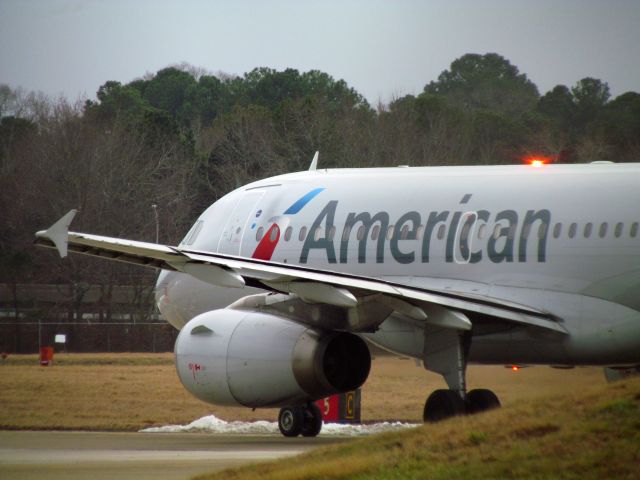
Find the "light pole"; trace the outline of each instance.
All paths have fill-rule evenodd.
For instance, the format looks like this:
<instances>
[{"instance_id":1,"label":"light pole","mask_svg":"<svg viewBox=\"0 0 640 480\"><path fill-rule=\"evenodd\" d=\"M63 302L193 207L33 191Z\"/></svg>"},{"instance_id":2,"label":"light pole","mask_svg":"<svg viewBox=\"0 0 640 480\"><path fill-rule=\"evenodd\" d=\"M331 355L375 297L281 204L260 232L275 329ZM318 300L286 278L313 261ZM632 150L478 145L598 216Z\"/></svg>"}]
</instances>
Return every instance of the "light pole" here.
<instances>
[{"instance_id":1,"label":"light pole","mask_svg":"<svg viewBox=\"0 0 640 480\"><path fill-rule=\"evenodd\" d=\"M157 204L153 203L151 206L154 212L155 219L156 235L155 242L159 244L159 220L157 208Z\"/></svg>"}]
</instances>

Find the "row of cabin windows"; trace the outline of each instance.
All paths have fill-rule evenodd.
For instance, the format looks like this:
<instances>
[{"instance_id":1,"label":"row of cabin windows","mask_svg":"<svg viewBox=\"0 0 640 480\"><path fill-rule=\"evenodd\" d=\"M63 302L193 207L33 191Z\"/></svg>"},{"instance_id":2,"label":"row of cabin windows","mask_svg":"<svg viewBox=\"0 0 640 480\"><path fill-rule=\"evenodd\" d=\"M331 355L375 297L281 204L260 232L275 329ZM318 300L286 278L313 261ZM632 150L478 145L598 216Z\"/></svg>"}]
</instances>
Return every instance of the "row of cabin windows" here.
<instances>
[{"instance_id":1,"label":"row of cabin windows","mask_svg":"<svg viewBox=\"0 0 640 480\"><path fill-rule=\"evenodd\" d=\"M503 233L504 225L496 224L492 229L486 224L481 224L477 230L477 238L481 240L485 239L490 231L494 239L498 239ZM400 240L415 239L421 239L424 229L423 224L417 227L415 236L411 236L411 231L409 225L403 225L400 234ZM572 239L579 235L577 223L570 223L567 229L567 238ZM613 234L617 239L624 235L624 225L621 221L613 225ZM605 238L610 230L608 222L604 222L599 225L597 233L600 238ZM588 222L582 229L583 238L590 238L594 229L594 223ZM440 224L436 231L437 240L444 240L447 229L446 224ZM562 223L557 223L553 226L552 235L556 239L561 236L564 227ZM638 235L639 223L634 221L629 228L629 236L634 239ZM378 223L371 228L371 240L375 241L379 237L381 228ZM547 233L547 224L540 224L536 231L538 238L544 238ZM293 235L293 228L290 226L285 229L284 238L286 242L290 241ZM512 240L516 235L517 225L513 225L508 228L507 237ZM298 236L299 241L304 241L307 235L307 227L303 225L300 229ZM270 229L270 239L273 243L277 239L279 232L278 227ZM365 227L360 225L356 233L357 240L362 240L365 232ZM394 231L394 225L387 227L386 240L392 240ZM463 238L468 237L470 227L468 223L463 225L461 232ZM347 241L351 234L351 227L343 229L342 240ZM264 234L264 227L260 226L256 233L256 241L260 241ZM328 233L328 240L333 242L337 228L331 227ZM318 227L314 232L314 240L320 240L323 228ZM529 238L531 226L527 225L523 230L522 234L524 238Z\"/></svg>"}]
</instances>

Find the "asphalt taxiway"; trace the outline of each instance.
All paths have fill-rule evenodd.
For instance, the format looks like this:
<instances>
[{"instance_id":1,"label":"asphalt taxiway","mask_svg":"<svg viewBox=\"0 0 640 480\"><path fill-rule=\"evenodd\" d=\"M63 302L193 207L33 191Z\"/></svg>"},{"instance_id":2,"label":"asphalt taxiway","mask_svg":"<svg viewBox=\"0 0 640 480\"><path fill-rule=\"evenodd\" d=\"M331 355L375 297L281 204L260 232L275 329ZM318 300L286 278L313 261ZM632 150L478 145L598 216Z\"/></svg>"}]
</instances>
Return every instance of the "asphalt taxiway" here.
<instances>
[{"instance_id":1,"label":"asphalt taxiway","mask_svg":"<svg viewBox=\"0 0 640 480\"><path fill-rule=\"evenodd\" d=\"M195 475L249 463L271 460L298 454L320 446L348 441L350 439L337 437L297 438L290 439L274 435L228 435L189 433L143 433L32 431L0 431L0 476L3 480L62 479L86 479L99 480L116 478L120 480L133 479L152 479L185 480Z\"/></svg>"}]
</instances>

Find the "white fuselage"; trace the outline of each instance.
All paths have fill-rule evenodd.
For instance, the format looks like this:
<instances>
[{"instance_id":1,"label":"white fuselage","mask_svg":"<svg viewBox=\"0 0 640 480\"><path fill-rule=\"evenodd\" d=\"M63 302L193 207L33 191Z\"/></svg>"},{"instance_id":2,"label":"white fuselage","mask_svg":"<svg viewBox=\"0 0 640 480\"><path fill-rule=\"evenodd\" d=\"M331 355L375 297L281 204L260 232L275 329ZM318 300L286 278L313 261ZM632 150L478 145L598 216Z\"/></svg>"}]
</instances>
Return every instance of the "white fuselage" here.
<instances>
[{"instance_id":1,"label":"white fuselage","mask_svg":"<svg viewBox=\"0 0 640 480\"><path fill-rule=\"evenodd\" d=\"M327 170L289 174L258 181L229 193L204 212L182 242L181 247L262 259L384 279L397 283L508 301L550 313L562 323L570 334L561 338L499 322L486 321L474 328L469 360L487 363L594 364L619 365L640 363L640 164L580 165L407 168ZM197 314L225 306L250 293L249 289L225 289L206 284L188 275L163 271L157 283L158 306L166 319L178 329ZM421 358L424 344L421 324L394 314L375 333L367 335L372 341L396 353Z\"/></svg>"}]
</instances>

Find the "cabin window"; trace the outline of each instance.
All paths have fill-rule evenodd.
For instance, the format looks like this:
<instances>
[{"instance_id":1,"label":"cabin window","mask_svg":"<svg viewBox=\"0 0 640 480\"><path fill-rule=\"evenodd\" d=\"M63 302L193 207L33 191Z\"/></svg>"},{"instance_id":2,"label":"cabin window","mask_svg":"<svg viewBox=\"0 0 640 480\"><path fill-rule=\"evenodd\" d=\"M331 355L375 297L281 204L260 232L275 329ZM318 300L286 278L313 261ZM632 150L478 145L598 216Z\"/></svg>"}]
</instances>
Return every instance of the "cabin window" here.
<instances>
[{"instance_id":1,"label":"cabin window","mask_svg":"<svg viewBox=\"0 0 640 480\"><path fill-rule=\"evenodd\" d=\"M558 238L561 236L562 230L562 223L556 223L554 226L553 233L553 237L557 239Z\"/></svg>"},{"instance_id":2,"label":"cabin window","mask_svg":"<svg viewBox=\"0 0 640 480\"><path fill-rule=\"evenodd\" d=\"M467 221L463 226L461 233L461 238L466 239L468 238L469 234L469 229L470 231L471 226Z\"/></svg>"},{"instance_id":3,"label":"cabin window","mask_svg":"<svg viewBox=\"0 0 640 480\"><path fill-rule=\"evenodd\" d=\"M262 238L264 234L264 229L261 225L256 232L256 241L258 241L259 242Z\"/></svg>"},{"instance_id":4,"label":"cabin window","mask_svg":"<svg viewBox=\"0 0 640 480\"><path fill-rule=\"evenodd\" d=\"M270 232L269 241L273 243L274 241L275 243L278 238L279 234L279 227L276 225L275 225L271 228Z\"/></svg>"},{"instance_id":5,"label":"cabin window","mask_svg":"<svg viewBox=\"0 0 640 480\"><path fill-rule=\"evenodd\" d=\"M608 224L607 222L603 222L600 226L599 230L599 234L600 238L604 238L606 236L608 228Z\"/></svg>"},{"instance_id":6,"label":"cabin window","mask_svg":"<svg viewBox=\"0 0 640 480\"><path fill-rule=\"evenodd\" d=\"M514 224L509 227L508 234L508 239L514 239L515 237L516 225Z\"/></svg>"},{"instance_id":7,"label":"cabin window","mask_svg":"<svg viewBox=\"0 0 640 480\"><path fill-rule=\"evenodd\" d=\"M618 222L615 227L614 234L616 238L618 238L622 235L623 229L623 224L622 222Z\"/></svg>"},{"instance_id":8,"label":"cabin window","mask_svg":"<svg viewBox=\"0 0 640 480\"><path fill-rule=\"evenodd\" d=\"M445 235L446 227L444 224L441 224L438 229L437 234L438 241L439 240L443 240Z\"/></svg>"},{"instance_id":9,"label":"cabin window","mask_svg":"<svg viewBox=\"0 0 640 480\"><path fill-rule=\"evenodd\" d=\"M393 238L394 226L392 225L390 225L387 230L387 236L386 234L387 240L391 240Z\"/></svg>"},{"instance_id":10,"label":"cabin window","mask_svg":"<svg viewBox=\"0 0 640 480\"><path fill-rule=\"evenodd\" d=\"M302 227L301 228L299 234L299 239L300 241L304 241L306 237L307 229L308 228L304 226Z\"/></svg>"},{"instance_id":11,"label":"cabin window","mask_svg":"<svg viewBox=\"0 0 640 480\"><path fill-rule=\"evenodd\" d=\"M419 225L417 229L416 235L416 239L421 239L424 230L424 226L423 225Z\"/></svg>"},{"instance_id":12,"label":"cabin window","mask_svg":"<svg viewBox=\"0 0 640 480\"><path fill-rule=\"evenodd\" d=\"M364 225L362 225L358 228L357 233L357 240L362 240L364 236Z\"/></svg>"},{"instance_id":13,"label":"cabin window","mask_svg":"<svg viewBox=\"0 0 640 480\"><path fill-rule=\"evenodd\" d=\"M638 222L634 222L631 226L630 231L630 235L633 239L634 238L637 236L638 230Z\"/></svg>"},{"instance_id":14,"label":"cabin window","mask_svg":"<svg viewBox=\"0 0 640 480\"><path fill-rule=\"evenodd\" d=\"M593 224L590 222L586 224L584 228L583 234L585 238L589 238L591 235Z\"/></svg>"},{"instance_id":15,"label":"cabin window","mask_svg":"<svg viewBox=\"0 0 640 480\"><path fill-rule=\"evenodd\" d=\"M548 225L544 223L543 223L539 226L538 231L538 238L541 239L545 238L547 231Z\"/></svg>"},{"instance_id":16,"label":"cabin window","mask_svg":"<svg viewBox=\"0 0 640 480\"><path fill-rule=\"evenodd\" d=\"M502 226L500 224L496 224L492 235L494 240L497 240L500 236L502 230Z\"/></svg>"},{"instance_id":17,"label":"cabin window","mask_svg":"<svg viewBox=\"0 0 640 480\"><path fill-rule=\"evenodd\" d=\"M526 240L527 239L528 239L531 227L531 225L530 224L526 224L523 228L522 233L522 238Z\"/></svg>"},{"instance_id":18,"label":"cabin window","mask_svg":"<svg viewBox=\"0 0 640 480\"><path fill-rule=\"evenodd\" d=\"M371 234L371 240L377 240L380 230L380 226L376 224L373 228Z\"/></svg>"},{"instance_id":19,"label":"cabin window","mask_svg":"<svg viewBox=\"0 0 640 480\"><path fill-rule=\"evenodd\" d=\"M477 238L481 240L485 238L486 234L487 226L486 224L481 224L478 229L478 233Z\"/></svg>"},{"instance_id":20,"label":"cabin window","mask_svg":"<svg viewBox=\"0 0 640 480\"><path fill-rule=\"evenodd\" d=\"M351 227L350 226L346 226L343 231L342 237L342 241L345 242L349 240L350 235L351 231Z\"/></svg>"},{"instance_id":21,"label":"cabin window","mask_svg":"<svg viewBox=\"0 0 640 480\"><path fill-rule=\"evenodd\" d=\"M577 232L577 224L575 223L571 223L568 232L568 237L572 239L573 238L574 238Z\"/></svg>"},{"instance_id":22,"label":"cabin window","mask_svg":"<svg viewBox=\"0 0 640 480\"><path fill-rule=\"evenodd\" d=\"M332 241L334 240L336 230L335 226L332 226L329 231L329 240Z\"/></svg>"},{"instance_id":23,"label":"cabin window","mask_svg":"<svg viewBox=\"0 0 640 480\"><path fill-rule=\"evenodd\" d=\"M286 228L284 238L285 241L290 241L292 234L292 230L293 230L291 226L290 226Z\"/></svg>"},{"instance_id":24,"label":"cabin window","mask_svg":"<svg viewBox=\"0 0 640 480\"><path fill-rule=\"evenodd\" d=\"M321 227L316 227L314 231L313 236L314 240L317 241L321 238L322 231Z\"/></svg>"},{"instance_id":25,"label":"cabin window","mask_svg":"<svg viewBox=\"0 0 640 480\"><path fill-rule=\"evenodd\" d=\"M408 237L409 230L409 226L405 224L402 228L401 233L401 237L400 235L401 240L406 240Z\"/></svg>"}]
</instances>

